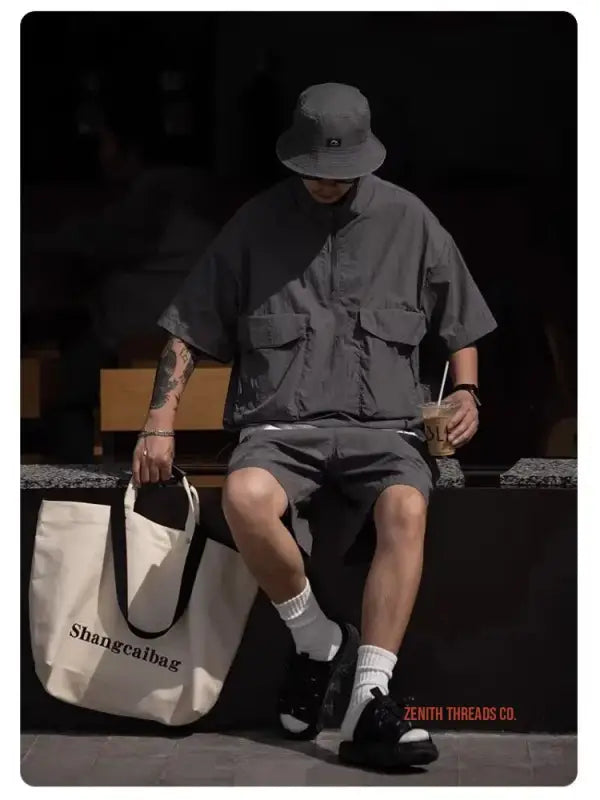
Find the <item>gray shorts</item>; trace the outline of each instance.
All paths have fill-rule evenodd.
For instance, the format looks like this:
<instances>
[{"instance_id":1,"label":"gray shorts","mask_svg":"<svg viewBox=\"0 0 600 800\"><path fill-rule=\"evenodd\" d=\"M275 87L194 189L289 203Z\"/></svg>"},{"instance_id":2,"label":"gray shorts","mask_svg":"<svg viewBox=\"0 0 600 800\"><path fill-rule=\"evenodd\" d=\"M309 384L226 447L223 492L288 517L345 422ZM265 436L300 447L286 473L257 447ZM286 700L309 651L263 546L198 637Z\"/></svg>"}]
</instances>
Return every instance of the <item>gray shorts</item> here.
<instances>
[{"instance_id":1,"label":"gray shorts","mask_svg":"<svg viewBox=\"0 0 600 800\"><path fill-rule=\"evenodd\" d=\"M439 475L435 460L429 455L426 444L416 437L409 437L395 431L350 426L330 428L323 427L269 430L261 429L245 429L229 460L227 474L245 467L260 467L271 473L286 491L290 505L296 506L310 499L314 492L328 483L334 484L344 497L351 501L352 507L363 514L368 513L384 488L396 484L408 485L419 490L427 502Z\"/></svg>"}]
</instances>

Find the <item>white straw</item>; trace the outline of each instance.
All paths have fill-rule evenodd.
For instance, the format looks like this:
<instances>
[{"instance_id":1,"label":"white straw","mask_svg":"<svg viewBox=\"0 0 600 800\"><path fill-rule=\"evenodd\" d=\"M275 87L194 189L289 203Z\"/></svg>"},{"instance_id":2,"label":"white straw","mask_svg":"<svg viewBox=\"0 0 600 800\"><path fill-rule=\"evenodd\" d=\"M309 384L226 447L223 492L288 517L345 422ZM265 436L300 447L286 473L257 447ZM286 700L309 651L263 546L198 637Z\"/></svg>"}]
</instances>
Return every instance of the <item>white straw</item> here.
<instances>
[{"instance_id":1,"label":"white straw","mask_svg":"<svg viewBox=\"0 0 600 800\"><path fill-rule=\"evenodd\" d=\"M443 378L437 403L438 407L440 406L445 386L445 384L447 377L449 366L449 361L446 361L446 363Z\"/></svg>"}]
</instances>

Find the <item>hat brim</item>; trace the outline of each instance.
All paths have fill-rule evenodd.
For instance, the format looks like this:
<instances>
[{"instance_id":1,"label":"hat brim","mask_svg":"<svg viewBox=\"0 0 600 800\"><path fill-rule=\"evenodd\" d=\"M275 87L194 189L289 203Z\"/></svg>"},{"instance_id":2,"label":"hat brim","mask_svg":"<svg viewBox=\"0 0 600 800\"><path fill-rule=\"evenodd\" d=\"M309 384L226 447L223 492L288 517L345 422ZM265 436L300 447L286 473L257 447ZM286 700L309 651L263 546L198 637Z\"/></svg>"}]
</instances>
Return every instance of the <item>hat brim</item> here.
<instances>
[{"instance_id":1,"label":"hat brim","mask_svg":"<svg viewBox=\"0 0 600 800\"><path fill-rule=\"evenodd\" d=\"M361 177L377 170L384 162L386 155L386 150L382 143L371 133L363 143L355 147L323 148L308 152L304 148L300 149L295 139L293 129L288 129L279 137L276 147L276 153L282 164L299 174L334 180L347 180Z\"/></svg>"}]
</instances>

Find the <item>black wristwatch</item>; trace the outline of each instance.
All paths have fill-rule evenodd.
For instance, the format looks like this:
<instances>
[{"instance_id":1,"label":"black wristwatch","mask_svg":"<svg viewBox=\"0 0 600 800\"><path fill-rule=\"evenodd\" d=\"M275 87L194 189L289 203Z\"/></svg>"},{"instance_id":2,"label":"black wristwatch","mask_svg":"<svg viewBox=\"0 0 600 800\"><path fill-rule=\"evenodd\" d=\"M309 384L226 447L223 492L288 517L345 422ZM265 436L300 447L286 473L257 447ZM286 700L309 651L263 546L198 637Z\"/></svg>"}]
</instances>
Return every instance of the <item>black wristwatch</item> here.
<instances>
[{"instance_id":1,"label":"black wristwatch","mask_svg":"<svg viewBox=\"0 0 600 800\"><path fill-rule=\"evenodd\" d=\"M474 399L477 406L480 407L482 404L479 395L479 390L476 384L459 384L453 387L453 391L464 390L468 391Z\"/></svg>"}]
</instances>

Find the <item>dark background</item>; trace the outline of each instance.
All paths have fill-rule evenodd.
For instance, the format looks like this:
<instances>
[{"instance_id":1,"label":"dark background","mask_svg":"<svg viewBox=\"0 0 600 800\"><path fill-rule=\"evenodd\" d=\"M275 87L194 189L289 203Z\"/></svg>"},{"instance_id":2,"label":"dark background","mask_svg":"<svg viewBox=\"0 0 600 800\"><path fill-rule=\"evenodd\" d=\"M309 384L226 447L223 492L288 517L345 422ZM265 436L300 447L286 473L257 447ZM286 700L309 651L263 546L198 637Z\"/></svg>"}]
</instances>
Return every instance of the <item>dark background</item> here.
<instances>
[{"instance_id":1,"label":"dark background","mask_svg":"<svg viewBox=\"0 0 600 800\"><path fill-rule=\"evenodd\" d=\"M22 156L24 233L49 227L75 208L102 202L105 192L88 129L108 97L143 109L147 151L161 162L203 166L212 180L211 216L220 225L244 199L286 174L276 161L274 147L278 134L289 124L297 94L311 84L334 80L358 86L371 102L373 130L388 148L388 158L377 174L416 193L452 233L499 324L499 330L481 342L482 430L460 456L466 464L512 464L518 457L544 454L544 439L553 422L576 413L576 20L567 13L259 12L97 13L35 12L22 19ZM40 339L40 325L51 339L56 320L48 311L34 315L38 325L24 326L23 346ZM165 73L181 76L170 91L165 83ZM558 344L553 357L548 330ZM558 379L557 358L565 373Z\"/></svg>"}]
</instances>

